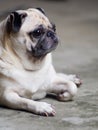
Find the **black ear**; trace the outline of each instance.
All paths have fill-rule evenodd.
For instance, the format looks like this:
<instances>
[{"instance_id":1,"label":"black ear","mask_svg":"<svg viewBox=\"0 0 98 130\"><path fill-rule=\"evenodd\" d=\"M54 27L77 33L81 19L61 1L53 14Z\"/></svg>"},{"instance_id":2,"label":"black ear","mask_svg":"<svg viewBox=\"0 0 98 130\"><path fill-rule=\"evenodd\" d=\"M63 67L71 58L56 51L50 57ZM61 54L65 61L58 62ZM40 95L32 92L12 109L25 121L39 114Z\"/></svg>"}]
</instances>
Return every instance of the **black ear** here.
<instances>
[{"instance_id":1,"label":"black ear","mask_svg":"<svg viewBox=\"0 0 98 130\"><path fill-rule=\"evenodd\" d=\"M35 9L37 9L38 10L45 15L46 15L44 9L39 7Z\"/></svg>"},{"instance_id":2,"label":"black ear","mask_svg":"<svg viewBox=\"0 0 98 130\"><path fill-rule=\"evenodd\" d=\"M7 32L9 33L13 32L11 33L15 33L19 32L20 29L23 22L23 19L28 15L26 13L20 14L17 12L12 12L8 18L6 26Z\"/></svg>"}]
</instances>

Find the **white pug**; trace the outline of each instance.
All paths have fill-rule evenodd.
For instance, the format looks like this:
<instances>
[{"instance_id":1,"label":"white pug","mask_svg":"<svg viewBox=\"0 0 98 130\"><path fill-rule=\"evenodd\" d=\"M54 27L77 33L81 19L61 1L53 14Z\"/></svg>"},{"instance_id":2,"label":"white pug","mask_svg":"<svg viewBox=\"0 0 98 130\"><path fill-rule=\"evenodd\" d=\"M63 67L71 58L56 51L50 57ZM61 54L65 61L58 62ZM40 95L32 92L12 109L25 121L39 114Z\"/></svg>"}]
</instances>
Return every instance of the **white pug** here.
<instances>
[{"instance_id":1,"label":"white pug","mask_svg":"<svg viewBox=\"0 0 98 130\"><path fill-rule=\"evenodd\" d=\"M59 101L66 101L70 100L76 95L77 91L77 87L80 86L81 82L75 75L71 75L67 76L68 75L56 73L54 68L52 64L51 51L55 49L58 43L58 39L56 33L56 29L54 24L52 24L46 16L43 9L39 8L32 8L25 10L19 10L11 13L5 20L0 23L0 105L1 105L14 109L19 109L28 111L37 114L45 116L54 116L55 112L54 108L50 104L43 102L35 101L38 99L44 98L45 97L47 93L54 93Z\"/></svg>"}]
</instances>

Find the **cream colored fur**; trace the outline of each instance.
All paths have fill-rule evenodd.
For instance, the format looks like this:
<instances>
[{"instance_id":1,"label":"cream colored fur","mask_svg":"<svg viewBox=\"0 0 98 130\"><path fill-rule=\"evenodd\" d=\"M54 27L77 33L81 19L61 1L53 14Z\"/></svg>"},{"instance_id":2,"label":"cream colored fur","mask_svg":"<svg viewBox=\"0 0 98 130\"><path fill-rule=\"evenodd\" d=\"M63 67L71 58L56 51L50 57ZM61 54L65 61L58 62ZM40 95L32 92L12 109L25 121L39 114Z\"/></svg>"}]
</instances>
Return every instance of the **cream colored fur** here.
<instances>
[{"instance_id":1,"label":"cream colored fur","mask_svg":"<svg viewBox=\"0 0 98 130\"><path fill-rule=\"evenodd\" d=\"M24 11L28 15L25 20L18 34L16 35L7 35L6 30L6 23L9 17L9 15L0 25L0 104L7 107L15 109L20 109L24 110L38 114L48 116L53 116L55 115L55 111L51 104L39 101L35 101L36 99L40 99L45 97L47 93L55 93L58 99L58 100L65 101L71 100L76 94L77 92L77 87L76 85L80 84L80 80L74 75L70 75L68 76L64 74L57 74L52 64L52 58L51 53L48 54L42 59L37 60L33 57L29 57L27 53L26 52L26 48L30 50L30 45L31 43L34 47L36 43L32 43L29 38L26 34L26 32L31 30L32 28L34 29L38 24L42 24L47 28L50 24L50 23L47 17L40 12L35 9L29 9L27 10L21 10L16 12L23 13ZM24 40L26 40L26 44L25 45L23 44Z\"/></svg>"}]
</instances>

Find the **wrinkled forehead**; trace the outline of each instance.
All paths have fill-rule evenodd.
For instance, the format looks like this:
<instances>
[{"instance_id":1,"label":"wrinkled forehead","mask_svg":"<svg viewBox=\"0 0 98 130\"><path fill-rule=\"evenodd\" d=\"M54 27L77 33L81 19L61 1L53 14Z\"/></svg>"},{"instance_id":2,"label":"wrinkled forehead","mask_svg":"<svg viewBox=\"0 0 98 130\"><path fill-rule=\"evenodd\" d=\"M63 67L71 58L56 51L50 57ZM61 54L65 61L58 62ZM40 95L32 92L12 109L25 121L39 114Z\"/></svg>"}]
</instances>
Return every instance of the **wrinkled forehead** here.
<instances>
[{"instance_id":1,"label":"wrinkled forehead","mask_svg":"<svg viewBox=\"0 0 98 130\"><path fill-rule=\"evenodd\" d=\"M29 31L39 26L40 25L42 25L46 28L51 27L51 24L48 18L42 13L38 10L36 9L29 9L25 11L27 14L27 16L21 28L22 29L25 31Z\"/></svg>"}]
</instances>

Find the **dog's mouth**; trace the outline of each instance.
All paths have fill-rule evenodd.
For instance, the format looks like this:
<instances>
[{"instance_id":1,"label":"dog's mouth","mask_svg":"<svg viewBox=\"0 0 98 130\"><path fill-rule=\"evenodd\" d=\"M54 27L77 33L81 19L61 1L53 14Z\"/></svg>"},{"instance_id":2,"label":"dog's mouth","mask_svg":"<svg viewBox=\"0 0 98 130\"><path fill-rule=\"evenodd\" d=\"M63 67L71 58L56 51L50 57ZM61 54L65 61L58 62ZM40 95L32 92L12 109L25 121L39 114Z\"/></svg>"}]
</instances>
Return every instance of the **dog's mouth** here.
<instances>
[{"instance_id":1,"label":"dog's mouth","mask_svg":"<svg viewBox=\"0 0 98 130\"><path fill-rule=\"evenodd\" d=\"M44 36L38 40L38 42L35 47L31 46L31 52L29 53L31 53L33 57L39 58L44 56L54 50L55 50L58 44L58 40L57 36L56 36L52 34L49 35L48 33L49 36Z\"/></svg>"}]
</instances>

